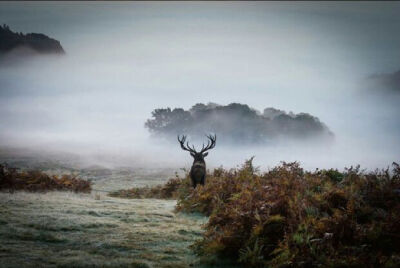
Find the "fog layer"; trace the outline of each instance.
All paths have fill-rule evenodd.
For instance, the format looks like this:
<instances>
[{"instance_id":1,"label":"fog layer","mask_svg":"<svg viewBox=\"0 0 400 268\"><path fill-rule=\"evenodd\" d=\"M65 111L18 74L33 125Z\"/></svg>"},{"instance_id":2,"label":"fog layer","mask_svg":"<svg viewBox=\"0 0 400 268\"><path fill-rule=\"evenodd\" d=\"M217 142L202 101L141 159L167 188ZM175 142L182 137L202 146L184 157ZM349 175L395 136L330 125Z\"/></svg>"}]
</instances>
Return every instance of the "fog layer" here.
<instances>
[{"instance_id":1,"label":"fog layer","mask_svg":"<svg viewBox=\"0 0 400 268\"><path fill-rule=\"evenodd\" d=\"M374 93L365 89L370 74L393 73L400 68L400 37L397 33L400 26L400 7L398 3L280 3L276 2L246 3L213 2L161 3L93 3L0 3L0 18L15 31L43 33L60 41L66 52L64 57L37 57L13 64L0 64L0 145L52 152L67 152L85 156L89 159L121 165L150 166L154 165L182 167L190 164L190 156L179 148L150 138L144 124L155 108L178 107L188 109L195 104L213 102L225 105L235 102L244 103L259 110L269 107L300 113L310 113L324 122L335 135L335 142L329 146L289 143L271 145L267 147L216 147L207 158L209 166L233 166L254 155L256 164L266 168L274 165L281 161L300 161L306 168L339 167L360 164L367 168L383 167L400 159L398 94Z\"/></svg>"}]
</instances>

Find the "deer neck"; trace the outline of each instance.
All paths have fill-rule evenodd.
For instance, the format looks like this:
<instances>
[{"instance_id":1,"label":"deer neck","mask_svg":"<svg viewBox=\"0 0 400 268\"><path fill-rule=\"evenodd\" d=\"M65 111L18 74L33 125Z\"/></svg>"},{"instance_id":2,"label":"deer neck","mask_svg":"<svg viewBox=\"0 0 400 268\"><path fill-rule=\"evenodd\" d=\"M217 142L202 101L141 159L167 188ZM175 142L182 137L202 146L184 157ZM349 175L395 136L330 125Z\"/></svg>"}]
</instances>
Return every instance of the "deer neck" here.
<instances>
[{"instance_id":1,"label":"deer neck","mask_svg":"<svg viewBox=\"0 0 400 268\"><path fill-rule=\"evenodd\" d=\"M194 166L205 166L205 161L203 160L194 160L193 165Z\"/></svg>"}]
</instances>

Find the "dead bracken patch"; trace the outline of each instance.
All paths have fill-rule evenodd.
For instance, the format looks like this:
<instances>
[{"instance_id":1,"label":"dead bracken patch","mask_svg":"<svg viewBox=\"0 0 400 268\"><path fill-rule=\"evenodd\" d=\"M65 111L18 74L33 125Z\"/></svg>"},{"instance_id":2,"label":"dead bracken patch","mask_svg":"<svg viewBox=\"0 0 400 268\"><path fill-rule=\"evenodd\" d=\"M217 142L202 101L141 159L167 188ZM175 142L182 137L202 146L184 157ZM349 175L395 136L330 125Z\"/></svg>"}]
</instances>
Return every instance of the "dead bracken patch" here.
<instances>
[{"instance_id":1,"label":"dead bracken patch","mask_svg":"<svg viewBox=\"0 0 400 268\"><path fill-rule=\"evenodd\" d=\"M57 176L55 175L51 176L45 173L38 170L19 171L15 168L10 167L6 164L0 164L0 190L8 190L13 191L18 190L22 190L34 192L40 192L52 190L67 190L77 192L82 192L87 193L91 192L91 183L87 181L74 176L68 175Z\"/></svg>"},{"instance_id":2,"label":"dead bracken patch","mask_svg":"<svg viewBox=\"0 0 400 268\"><path fill-rule=\"evenodd\" d=\"M178 194L177 192L183 185L183 184L187 183L185 179L173 178L168 181L165 185L159 185L151 187L137 187L126 190L121 190L115 191L110 193L109 196L113 197L128 198L138 199L147 198L170 199L176 199Z\"/></svg>"},{"instance_id":3,"label":"dead bracken patch","mask_svg":"<svg viewBox=\"0 0 400 268\"><path fill-rule=\"evenodd\" d=\"M250 159L241 168L232 170L216 169L213 175L207 178L207 184L193 191L183 189L179 190L177 210L187 212L198 212L210 216L202 239L193 246L194 250L206 260L216 256L235 260L247 267L332 267L340 266L393 267L400 262L400 166L393 162L393 170L389 169L367 173L360 171L359 167L351 167L342 172L335 170L317 170L313 172L304 171L297 163L284 163L264 173L259 173Z\"/></svg>"}]
</instances>

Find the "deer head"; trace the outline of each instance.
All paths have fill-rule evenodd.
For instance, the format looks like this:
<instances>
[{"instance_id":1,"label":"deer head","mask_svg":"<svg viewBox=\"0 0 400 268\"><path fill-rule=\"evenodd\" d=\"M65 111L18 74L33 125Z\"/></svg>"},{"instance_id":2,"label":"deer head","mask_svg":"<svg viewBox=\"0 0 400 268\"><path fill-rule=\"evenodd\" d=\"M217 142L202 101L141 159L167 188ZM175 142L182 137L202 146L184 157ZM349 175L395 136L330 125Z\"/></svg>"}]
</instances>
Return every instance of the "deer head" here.
<instances>
[{"instance_id":1,"label":"deer head","mask_svg":"<svg viewBox=\"0 0 400 268\"><path fill-rule=\"evenodd\" d=\"M202 148L198 153L196 150L194 146L190 146L188 141L187 143L186 138L185 134L184 136L183 134L180 138L178 134L178 140L182 149L190 152L190 155L194 158L194 162L204 162L204 158L208 155L207 151L214 148L216 144L216 135L212 136L213 135L207 135L206 137L208 138L207 145L203 144ZM186 146L185 144L186 141Z\"/></svg>"}]
</instances>

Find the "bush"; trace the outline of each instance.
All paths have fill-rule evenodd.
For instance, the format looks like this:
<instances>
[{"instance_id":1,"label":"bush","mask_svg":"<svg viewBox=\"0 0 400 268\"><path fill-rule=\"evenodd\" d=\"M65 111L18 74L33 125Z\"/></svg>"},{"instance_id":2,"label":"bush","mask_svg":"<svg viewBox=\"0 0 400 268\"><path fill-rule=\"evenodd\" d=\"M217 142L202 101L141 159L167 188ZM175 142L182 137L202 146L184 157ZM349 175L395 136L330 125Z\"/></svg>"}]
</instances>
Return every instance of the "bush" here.
<instances>
[{"instance_id":1,"label":"bush","mask_svg":"<svg viewBox=\"0 0 400 268\"><path fill-rule=\"evenodd\" d=\"M56 175L50 176L43 172L37 170L23 171L19 171L15 168L10 167L6 164L0 164L0 190L8 189L12 192L16 190L22 190L35 192L39 191L60 190L68 190L76 192L84 192L89 193L91 190L91 182L70 175L54 176Z\"/></svg>"},{"instance_id":2,"label":"bush","mask_svg":"<svg viewBox=\"0 0 400 268\"><path fill-rule=\"evenodd\" d=\"M178 199L177 210L185 212L199 212L210 216L203 239L194 245L194 250L204 258L216 256L233 259L249 267L269 266L273 267L360 266L364 265L368 267L382 266L393 267L400 261L400 166L394 162L392 171L385 170L368 173L361 172L358 167L346 169L343 173L336 170L318 170L314 172L306 172L296 163L284 163L261 175L249 159L241 168L227 171L221 168L215 170L208 178L205 186L200 186L193 190L183 187L177 190Z\"/></svg>"},{"instance_id":3,"label":"bush","mask_svg":"<svg viewBox=\"0 0 400 268\"><path fill-rule=\"evenodd\" d=\"M182 186L186 183L184 179L176 178L172 178L164 185L159 185L151 187L147 187L133 188L126 190L119 190L111 193L108 195L114 197L127 198L138 199L147 198L170 199L177 199L178 189L185 188Z\"/></svg>"}]
</instances>

